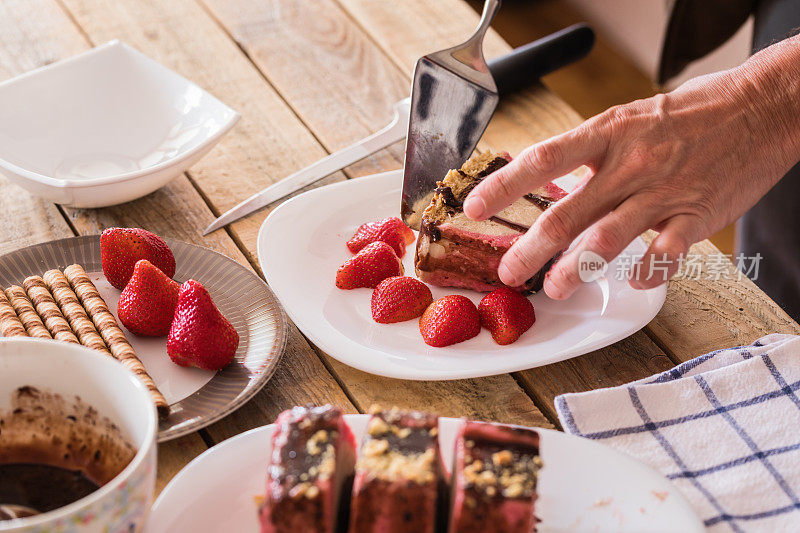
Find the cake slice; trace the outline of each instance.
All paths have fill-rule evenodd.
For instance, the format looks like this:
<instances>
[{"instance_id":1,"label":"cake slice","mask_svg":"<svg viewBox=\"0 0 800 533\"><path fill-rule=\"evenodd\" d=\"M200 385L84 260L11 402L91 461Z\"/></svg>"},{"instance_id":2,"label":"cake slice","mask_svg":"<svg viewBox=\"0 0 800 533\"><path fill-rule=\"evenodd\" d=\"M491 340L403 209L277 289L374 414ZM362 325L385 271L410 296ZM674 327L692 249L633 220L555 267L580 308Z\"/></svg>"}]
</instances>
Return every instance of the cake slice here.
<instances>
[{"instance_id":1,"label":"cake slice","mask_svg":"<svg viewBox=\"0 0 800 533\"><path fill-rule=\"evenodd\" d=\"M393 409L388 411L374 410L362 443L360 456L357 462L350 517L350 533L356 533L432 533L443 528L446 517L446 483L438 445L438 417L430 414Z\"/></svg>"},{"instance_id":2,"label":"cake slice","mask_svg":"<svg viewBox=\"0 0 800 533\"><path fill-rule=\"evenodd\" d=\"M415 264L416 274L420 280L438 286L467 288L481 292L489 292L504 285L496 274L501 257L550 205L566 195L565 191L551 183L519 199L486 221L473 221L464 215L462 205L470 191L485 177L507 164L512 158L506 153L486 153L474 156L459 169L449 171L442 181L438 182L431 203L424 211L416 249ZM544 276L560 253L522 285L514 288L524 293L534 292L541 289Z\"/></svg>"},{"instance_id":3,"label":"cake slice","mask_svg":"<svg viewBox=\"0 0 800 533\"><path fill-rule=\"evenodd\" d=\"M539 437L537 431L492 423L467 421L462 426L457 438L453 469L452 492L452 504L449 533L483 533L490 531L497 533L527 533L535 531L536 523L534 508L538 472L541 466L539 454Z\"/></svg>"},{"instance_id":4,"label":"cake slice","mask_svg":"<svg viewBox=\"0 0 800 533\"><path fill-rule=\"evenodd\" d=\"M355 459L355 440L339 409L331 406L316 407L295 407L280 414L272 438L272 451L267 477L267 491L260 511L261 533L334 533L340 521L346 523L346 519L340 516L340 507L347 509Z\"/></svg>"}]
</instances>

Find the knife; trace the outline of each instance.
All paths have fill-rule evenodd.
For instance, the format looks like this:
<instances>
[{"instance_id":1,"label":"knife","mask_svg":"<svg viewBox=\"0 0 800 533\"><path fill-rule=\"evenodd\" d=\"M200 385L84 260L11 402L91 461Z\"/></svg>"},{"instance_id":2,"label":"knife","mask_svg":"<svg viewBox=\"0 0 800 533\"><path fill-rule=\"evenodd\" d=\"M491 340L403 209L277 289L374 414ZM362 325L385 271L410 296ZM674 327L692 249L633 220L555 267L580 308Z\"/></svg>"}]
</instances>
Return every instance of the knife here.
<instances>
[{"instance_id":1,"label":"knife","mask_svg":"<svg viewBox=\"0 0 800 533\"><path fill-rule=\"evenodd\" d=\"M406 98L394 104L394 115L390 123L379 131L356 143L327 156L253 195L222 215L203 231L204 236L285 197L404 138L408 132L411 98ZM543 76L586 56L592 47L595 38L592 30L584 24L576 24L538 40L517 48L508 54L490 61L488 67L495 79L500 96L505 96L528 86Z\"/></svg>"}]
</instances>

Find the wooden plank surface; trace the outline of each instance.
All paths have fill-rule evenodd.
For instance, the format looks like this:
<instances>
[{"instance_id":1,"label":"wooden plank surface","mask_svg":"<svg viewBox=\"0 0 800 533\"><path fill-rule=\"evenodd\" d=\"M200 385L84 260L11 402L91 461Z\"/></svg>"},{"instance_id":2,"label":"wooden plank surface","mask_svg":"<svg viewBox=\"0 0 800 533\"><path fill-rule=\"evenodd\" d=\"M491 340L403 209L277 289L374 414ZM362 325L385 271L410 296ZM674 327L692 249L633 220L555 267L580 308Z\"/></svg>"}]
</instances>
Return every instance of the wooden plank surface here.
<instances>
[{"instance_id":1,"label":"wooden plank surface","mask_svg":"<svg viewBox=\"0 0 800 533\"><path fill-rule=\"evenodd\" d=\"M17 2L7 2L0 4L0 18L2 22L0 64L0 81L23 72L75 54L86 49L88 45L78 30L56 3L50 0L22 0ZM0 245L0 254L32 244L75 235L56 206L33 197L25 191L9 183L3 178L0 182L0 208L3 214L3 241ZM159 445L157 492L189 461L208 447L196 433L173 441Z\"/></svg>"},{"instance_id":2,"label":"wooden plank surface","mask_svg":"<svg viewBox=\"0 0 800 533\"><path fill-rule=\"evenodd\" d=\"M256 235L266 209L204 239L199 233L216 215L269 184L333 151L360 139L389 122L392 104L408 94L411 69L419 56L463 40L474 28L478 16L460 0L273 0L266 2L211 0L172 0L158 3L133 0L14 0L0 4L0 79L61 59L113 38L124 41L204 87L243 115L243 119L208 156L165 188L127 205L97 210L63 210L36 199L2 180L0 202L6 225L0 253L53 238L98 232L111 225L144 227L163 235L207 246L255 268ZM365 410L373 402L434 410L443 415L466 416L547 427L555 417L551 402L557 394L620 384L669 368L672 364L717 347L748 342L769 331L800 332L800 328L749 281L671 281L666 305L645 331L604 349L564 362L511 375L447 382L407 382L367 375L315 351L293 325L285 358L267 388L234 414L207 429L213 442L272 421L279 411L297 403L334 403L348 411ZM576 125L581 117L540 85L504 101L481 143L480 147L517 152L532 143ZM196 433L159 447L159 487L207 445ZM328 182L401 167L403 146L397 145L329 178ZM510 47L493 31L485 44L488 58L505 53ZM693 250L712 255L716 249L705 241Z\"/></svg>"},{"instance_id":3,"label":"wooden plank surface","mask_svg":"<svg viewBox=\"0 0 800 533\"><path fill-rule=\"evenodd\" d=\"M644 330L673 362L684 361L714 349L751 342L760 336L772 332L799 332L800 327L748 279L678 280L669 283L667 299L661 312ZM472 32L478 16L459 0L443 0L433 3L417 0L394 2L390 0L338 0L361 27L366 28L377 43L397 65L410 71L416 59L422 54L457 43ZM581 118L549 92L533 90L503 102L483 141L495 147L508 146L512 154L527 145L580 124ZM489 58L506 52L510 48L493 32L488 32L485 53ZM692 252L701 254L705 271L719 250L707 240L694 246ZM504 141L509 140L508 144L495 141L495 137ZM443 26L449 29L445 32L437 30Z\"/></svg>"},{"instance_id":4,"label":"wooden plank surface","mask_svg":"<svg viewBox=\"0 0 800 533\"><path fill-rule=\"evenodd\" d=\"M338 104L332 100L325 107L312 102L319 94L284 92L287 103L314 124L313 134L291 134L292 130L307 127L294 115L282 117L280 124L267 115L288 108L208 14L189 1L171 2L167 5L143 6L136 2L105 2L68 0L67 4L78 22L92 39L98 42L116 35L150 55L190 77L229 103L238 101L247 106L258 95L259 107L248 110L250 123L278 130L270 134L275 141L263 146L260 131L247 135L249 165L257 164L270 175L279 176L290 172L282 166L296 160L280 157L289 151L319 154L318 139L332 149L354 142L384 124L392 104L404 94L408 83L358 30L346 17L341 17L339 28L354 28L344 40L331 39L331 55L347 56L355 48L363 58L372 53L374 57L363 64L377 66L383 89L370 93L381 102L382 114L370 114L367 106L352 98L341 103L353 111L354 120L329 119L330 109ZM422 408L441 397L448 397L454 413L483 413L487 417L518 417L521 412L533 414L525 420L532 424L548 424L531 400L509 375L478 383L494 401L488 402L471 392L471 385L445 383L418 390L419 395L411 397L403 387L389 386L385 378L368 379L369 389L348 390L359 405L369 405L379 392L386 403L406 403L412 397L416 407ZM322 403L327 401L355 411L346 397L320 394L327 389L314 383L304 370L312 364L292 356L293 345L303 341L297 337L291 340L287 360L280 366L284 374L298 373L300 379L283 379L280 373L270 383L265 392L236 413L208 429L209 434L217 441L250 428L272 421L277 413L292 404L309 402ZM262 70L287 87L297 83L321 83L332 89L340 79L345 86L337 91L346 93L351 82L349 69L366 68L361 63L344 61L334 69L291 72L293 62L279 61ZM253 186L247 172L228 172L225 188L206 188L207 168L218 168L221 163L203 161L190 170L190 174L212 206L228 206L238 202L237 190ZM319 28L298 23L283 25L286 35L275 35L269 18L258 12L251 14L240 9L233 12L248 21L250 30L241 35L259 36L272 40L288 40L291 32L304 32L321 42L327 42L319 33ZM217 155L229 169L238 169L241 151L220 150ZM253 253L255 248L247 227L234 225L233 234ZM295 10L292 2L271 4L274 11L289 15L302 13ZM165 41L183 28L187 28L179 46L172 46L167 54ZM151 37L147 39L138 38L133 28L146 28ZM244 81L234 86L223 79L227 74ZM387 169L375 158L368 171ZM195 222L181 221L180 227L203 227ZM389 158L389 168L400 166L397 158ZM231 72L231 64L241 63L241 72ZM164 22L180 19L180 27ZM499 411L508 403L514 410ZM495 406L496 411L482 410L485 406ZM343 51L334 45L341 42L347 50ZM250 57L266 57L271 55L265 52ZM268 171L273 168L281 168L280 173ZM374 77L368 71L361 76ZM339 9L331 3L335 14ZM236 137L238 127L230 137Z\"/></svg>"},{"instance_id":5,"label":"wooden plank surface","mask_svg":"<svg viewBox=\"0 0 800 533\"><path fill-rule=\"evenodd\" d=\"M393 104L408 94L410 81L351 20L333 0L274 0L270 3L205 0L210 12L231 35L325 147L334 150L352 143L375 131L389 121ZM443 415L468 416L534 425L551 425L510 374L481 379L440 382L409 382L369 375L327 358L327 362L360 410L365 410L373 403L434 410ZM402 165L402 153L395 147L371 159L366 165L349 168L347 173L354 176L397 168Z\"/></svg>"}]
</instances>

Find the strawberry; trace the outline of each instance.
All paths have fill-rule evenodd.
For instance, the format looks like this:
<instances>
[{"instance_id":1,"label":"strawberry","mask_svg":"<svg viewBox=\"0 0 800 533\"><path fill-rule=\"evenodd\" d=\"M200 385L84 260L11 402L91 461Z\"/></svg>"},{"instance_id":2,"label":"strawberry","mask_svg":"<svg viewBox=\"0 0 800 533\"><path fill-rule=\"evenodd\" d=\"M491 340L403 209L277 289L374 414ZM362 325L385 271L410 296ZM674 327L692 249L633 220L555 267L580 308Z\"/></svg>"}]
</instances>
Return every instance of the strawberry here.
<instances>
[{"instance_id":1,"label":"strawberry","mask_svg":"<svg viewBox=\"0 0 800 533\"><path fill-rule=\"evenodd\" d=\"M493 338L499 345L505 345L513 343L535 323L535 317L534 308L531 302L524 296L512 289L506 287L495 290L485 296L481 301L478 307L481 325L490 331Z\"/></svg>"},{"instance_id":2,"label":"strawberry","mask_svg":"<svg viewBox=\"0 0 800 533\"><path fill-rule=\"evenodd\" d=\"M403 275L404 271L402 263L396 255L391 246L381 241L377 241L366 246L353 257L343 264L339 269L336 276L336 286L341 289L352 289L362 287L374 288L383 280L389 277Z\"/></svg>"},{"instance_id":3,"label":"strawberry","mask_svg":"<svg viewBox=\"0 0 800 533\"><path fill-rule=\"evenodd\" d=\"M449 295L434 301L425 311L420 319L419 325L424 341L429 345L436 347L442 347L465 341L478 335L481 328L478 310L469 298L459 295Z\"/></svg>"},{"instance_id":4,"label":"strawberry","mask_svg":"<svg viewBox=\"0 0 800 533\"><path fill-rule=\"evenodd\" d=\"M124 326L134 334L142 336L164 336L169 332L178 300L179 285L147 260L143 259L135 264L133 274L120 296L118 307L118 315Z\"/></svg>"},{"instance_id":5,"label":"strawberry","mask_svg":"<svg viewBox=\"0 0 800 533\"><path fill-rule=\"evenodd\" d=\"M403 237L406 245L412 244L416 239L415 235L412 229L407 226L402 220L397 217L391 217L378 222L377 224L384 227L394 227Z\"/></svg>"},{"instance_id":6,"label":"strawberry","mask_svg":"<svg viewBox=\"0 0 800 533\"><path fill-rule=\"evenodd\" d=\"M379 323L390 323L406 321L420 316L433 301L431 292L427 285L411 277L397 276L382 280L373 292L371 300L371 310L373 319Z\"/></svg>"},{"instance_id":7,"label":"strawberry","mask_svg":"<svg viewBox=\"0 0 800 533\"><path fill-rule=\"evenodd\" d=\"M102 232L100 241L102 269L109 283L116 288L121 290L125 288L133 273L136 262L142 259L146 259L171 279L175 273L175 258L164 240L151 232L138 228L108 228Z\"/></svg>"},{"instance_id":8,"label":"strawberry","mask_svg":"<svg viewBox=\"0 0 800 533\"><path fill-rule=\"evenodd\" d=\"M409 228L397 217L392 217L376 222L372 222L363 224L359 227L354 235L347 243L347 247L352 253L356 253L368 244L378 241L382 241L392 246L397 256L402 258L405 253L406 246L414 241L414 236L413 231Z\"/></svg>"},{"instance_id":9,"label":"strawberry","mask_svg":"<svg viewBox=\"0 0 800 533\"><path fill-rule=\"evenodd\" d=\"M238 347L239 337L233 325L223 316L202 284L191 279L181 285L174 318L167 342L167 352L172 361L181 366L192 366L207 370L219 370L231 363Z\"/></svg>"}]
</instances>

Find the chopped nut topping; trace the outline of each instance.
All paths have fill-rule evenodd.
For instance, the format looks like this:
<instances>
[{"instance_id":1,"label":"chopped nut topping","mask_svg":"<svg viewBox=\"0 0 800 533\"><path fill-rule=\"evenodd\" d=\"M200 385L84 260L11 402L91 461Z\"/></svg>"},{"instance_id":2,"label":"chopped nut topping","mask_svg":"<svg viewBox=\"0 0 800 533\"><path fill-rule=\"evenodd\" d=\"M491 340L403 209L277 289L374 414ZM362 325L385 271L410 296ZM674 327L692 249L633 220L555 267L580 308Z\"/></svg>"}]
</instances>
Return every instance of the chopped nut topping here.
<instances>
[{"instance_id":1,"label":"chopped nut topping","mask_svg":"<svg viewBox=\"0 0 800 533\"><path fill-rule=\"evenodd\" d=\"M389 446L389 442L384 439L371 439L365 443L363 451L364 455L368 457L374 457L380 455L384 453L388 450Z\"/></svg>"},{"instance_id":2,"label":"chopped nut topping","mask_svg":"<svg viewBox=\"0 0 800 533\"><path fill-rule=\"evenodd\" d=\"M391 427L382 419L374 415L371 419L367 430L369 435L375 437L380 436L389 432Z\"/></svg>"},{"instance_id":3,"label":"chopped nut topping","mask_svg":"<svg viewBox=\"0 0 800 533\"><path fill-rule=\"evenodd\" d=\"M320 492L318 487L316 486L312 486L306 490L305 493L306 498L311 499L312 499L319 495Z\"/></svg>"},{"instance_id":4,"label":"chopped nut topping","mask_svg":"<svg viewBox=\"0 0 800 533\"><path fill-rule=\"evenodd\" d=\"M513 457L512 453L508 450L503 450L492 454L492 459L493 463L497 466L506 466L511 464Z\"/></svg>"},{"instance_id":5,"label":"chopped nut topping","mask_svg":"<svg viewBox=\"0 0 800 533\"><path fill-rule=\"evenodd\" d=\"M500 450L490 454L486 453L491 460L483 461L474 455L479 449L475 447L473 441L473 447L465 454L464 461L463 473L467 486L475 487L482 490L484 494L491 497L500 492L504 497L513 498L526 497L532 495L535 489L538 468L541 463L540 457L529 454L518 454L508 450Z\"/></svg>"},{"instance_id":6,"label":"chopped nut topping","mask_svg":"<svg viewBox=\"0 0 800 533\"><path fill-rule=\"evenodd\" d=\"M365 446L364 454L359 458L357 468L366 470L379 479L391 480L404 478L420 484L429 483L435 480L434 466L435 462L435 451L431 448L420 454L403 454L393 451L386 449L382 453L374 454L367 453L371 442L382 442L380 441L369 441Z\"/></svg>"},{"instance_id":7,"label":"chopped nut topping","mask_svg":"<svg viewBox=\"0 0 800 533\"><path fill-rule=\"evenodd\" d=\"M328 432L324 430L319 430L312 435L306 443L306 447L307 451L310 455L318 455L323 451L322 444L328 441Z\"/></svg>"}]
</instances>

